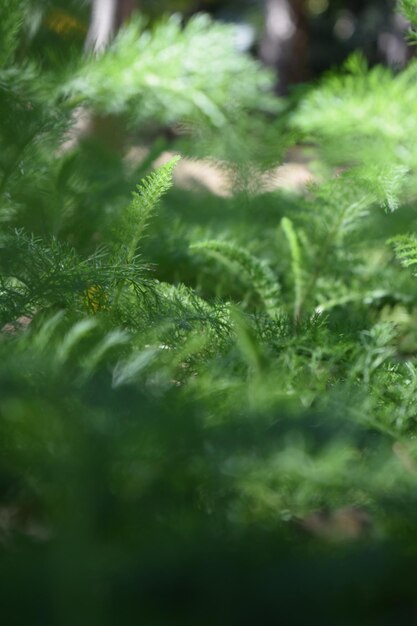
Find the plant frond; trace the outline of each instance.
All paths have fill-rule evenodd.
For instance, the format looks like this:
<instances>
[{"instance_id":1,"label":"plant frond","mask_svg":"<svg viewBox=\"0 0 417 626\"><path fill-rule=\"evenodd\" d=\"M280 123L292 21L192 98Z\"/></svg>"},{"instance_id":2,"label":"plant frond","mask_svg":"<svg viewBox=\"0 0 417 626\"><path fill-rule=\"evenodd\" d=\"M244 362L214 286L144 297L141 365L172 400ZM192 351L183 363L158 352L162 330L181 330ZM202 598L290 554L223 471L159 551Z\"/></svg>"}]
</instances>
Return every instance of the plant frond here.
<instances>
[{"instance_id":1,"label":"plant frond","mask_svg":"<svg viewBox=\"0 0 417 626\"><path fill-rule=\"evenodd\" d=\"M133 195L131 202L118 222L116 232L127 251L127 262L131 261L136 251L137 246L157 205L163 196L171 187L173 183L172 177L174 168L181 157L177 156L164 165L163 165L151 173L141 181Z\"/></svg>"},{"instance_id":2,"label":"plant frond","mask_svg":"<svg viewBox=\"0 0 417 626\"><path fill-rule=\"evenodd\" d=\"M408 235L403 235L392 238L389 242L393 246L395 255L405 268L412 267L417 264L417 237L413 234Z\"/></svg>"},{"instance_id":3,"label":"plant frond","mask_svg":"<svg viewBox=\"0 0 417 626\"><path fill-rule=\"evenodd\" d=\"M246 273L254 289L258 295L267 313L271 315L277 312L281 302L279 282L269 266L265 261L258 259L242 248L234 244L218 240L211 240L190 245L192 250L201 251L206 251L215 255L219 260L228 265L235 264Z\"/></svg>"},{"instance_id":4,"label":"plant frond","mask_svg":"<svg viewBox=\"0 0 417 626\"><path fill-rule=\"evenodd\" d=\"M292 222L289 218L285 217L281 221L281 226L288 242L291 258L291 264L294 288L294 319L298 319L300 315L303 298L304 283L302 263L302 255L301 248L297 234Z\"/></svg>"}]
</instances>

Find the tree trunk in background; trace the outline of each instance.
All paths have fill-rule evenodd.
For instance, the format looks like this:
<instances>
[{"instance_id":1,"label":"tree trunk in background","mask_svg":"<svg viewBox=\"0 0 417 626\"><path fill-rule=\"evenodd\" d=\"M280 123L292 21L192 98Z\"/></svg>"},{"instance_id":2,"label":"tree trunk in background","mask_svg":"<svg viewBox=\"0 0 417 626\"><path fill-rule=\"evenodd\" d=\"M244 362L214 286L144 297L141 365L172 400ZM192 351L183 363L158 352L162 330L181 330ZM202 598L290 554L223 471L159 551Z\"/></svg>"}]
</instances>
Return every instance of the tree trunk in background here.
<instances>
[{"instance_id":1,"label":"tree trunk in background","mask_svg":"<svg viewBox=\"0 0 417 626\"><path fill-rule=\"evenodd\" d=\"M92 0L92 5L90 23L85 45L86 51L91 51L96 54L100 54L105 50L121 26L139 6L139 2L135 0ZM81 114L79 117L78 130L75 141L76 143L81 137L92 139L99 142L108 150L117 154L122 154L125 147L125 128L119 116L95 114L90 113L85 116Z\"/></svg>"},{"instance_id":2,"label":"tree trunk in background","mask_svg":"<svg viewBox=\"0 0 417 626\"><path fill-rule=\"evenodd\" d=\"M92 5L92 9L89 29L86 41L86 49L98 53L102 52L108 45L114 33L117 4L117 0L93 0Z\"/></svg>"},{"instance_id":3,"label":"tree trunk in background","mask_svg":"<svg viewBox=\"0 0 417 626\"><path fill-rule=\"evenodd\" d=\"M118 29L121 25L132 13L138 6L137 0L92 0L92 9L89 29L86 40L86 49L98 53L102 52L107 46Z\"/></svg>"},{"instance_id":4,"label":"tree trunk in background","mask_svg":"<svg viewBox=\"0 0 417 626\"><path fill-rule=\"evenodd\" d=\"M123 23L125 21L131 16L134 11L139 9L140 4L138 0L118 0L117 6L116 19L116 29L118 29Z\"/></svg>"},{"instance_id":5,"label":"tree trunk in background","mask_svg":"<svg viewBox=\"0 0 417 626\"><path fill-rule=\"evenodd\" d=\"M270 67L276 69L278 76L277 92L283 96L287 92L289 83L302 82L308 78L307 59L307 32L304 5L304 0L266 0L265 13L265 26L264 33L260 46L260 57Z\"/></svg>"}]
</instances>

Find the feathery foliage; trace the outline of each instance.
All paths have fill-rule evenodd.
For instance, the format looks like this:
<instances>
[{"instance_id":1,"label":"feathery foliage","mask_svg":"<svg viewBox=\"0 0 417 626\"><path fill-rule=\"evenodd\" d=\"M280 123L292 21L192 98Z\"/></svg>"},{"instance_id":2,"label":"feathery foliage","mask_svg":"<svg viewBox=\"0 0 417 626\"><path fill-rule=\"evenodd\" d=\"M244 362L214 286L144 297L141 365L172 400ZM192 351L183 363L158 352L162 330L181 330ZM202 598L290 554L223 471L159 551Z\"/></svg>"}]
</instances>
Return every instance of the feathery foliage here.
<instances>
[{"instance_id":1,"label":"feathery foliage","mask_svg":"<svg viewBox=\"0 0 417 626\"><path fill-rule=\"evenodd\" d=\"M222 261L227 264L231 265L235 264L247 274L251 285L258 295L267 313L272 314L276 312L279 306L280 292L279 285L276 278L267 263L259 260L244 249L228 242L214 240L192 244L191 249L199 251L201 250L213 253Z\"/></svg>"},{"instance_id":2,"label":"feathery foliage","mask_svg":"<svg viewBox=\"0 0 417 626\"><path fill-rule=\"evenodd\" d=\"M0 604L3 623L86 624L249 624L256 620L342 624L412 623L415 612L417 429L417 285L413 271L417 258L414 173L417 160L415 61L397 77L380 68L368 70L356 55L342 71L301 92L277 126L264 115L272 112L269 74L232 47L231 29L200 16L182 26L177 18L163 19L148 29L140 16L125 28L102 57L61 61L51 53L42 70L22 32L32 3L0 1L6 15L0 46L0 429ZM180 144L164 128L188 128L236 158L222 164L234 181L221 197L171 184L177 157L150 173L152 162L167 148L176 153ZM248 128L261 130L252 140L279 156L273 129L280 128L285 146L296 140L309 151L314 183L298 192L261 189L262 164L252 164L254 153L237 150L249 142ZM129 142L146 137L148 155L141 163L104 147L93 133L67 145L81 102L96 113L125 115L133 129ZM198 155L202 147L193 139L186 148ZM415 1L402 4L412 18ZM234 151L226 143L234 135Z\"/></svg>"},{"instance_id":3,"label":"feathery foliage","mask_svg":"<svg viewBox=\"0 0 417 626\"><path fill-rule=\"evenodd\" d=\"M163 194L167 192L172 185L172 173L176 163L178 162L179 157L171 159L166 165L160 167L157 171L153 172L144 179L133 194L132 200L127 209L123 212L120 222L116 225L115 232L116 237L120 236L125 245L127 244L127 257L128 263L133 258L138 244L155 209Z\"/></svg>"},{"instance_id":4,"label":"feathery foliage","mask_svg":"<svg viewBox=\"0 0 417 626\"><path fill-rule=\"evenodd\" d=\"M253 108L274 108L274 102L268 92L272 85L272 76L257 63L235 49L233 27L211 22L207 15L196 15L183 28L179 16L162 19L151 29L145 27L144 20L138 18L122 30L109 49L102 57L84 65L63 89L73 98L85 101L104 113L128 113L136 122L155 121L171 124L180 122L201 120L217 128L223 127L236 115L242 115ZM206 60L209 52L211 61Z\"/></svg>"}]
</instances>

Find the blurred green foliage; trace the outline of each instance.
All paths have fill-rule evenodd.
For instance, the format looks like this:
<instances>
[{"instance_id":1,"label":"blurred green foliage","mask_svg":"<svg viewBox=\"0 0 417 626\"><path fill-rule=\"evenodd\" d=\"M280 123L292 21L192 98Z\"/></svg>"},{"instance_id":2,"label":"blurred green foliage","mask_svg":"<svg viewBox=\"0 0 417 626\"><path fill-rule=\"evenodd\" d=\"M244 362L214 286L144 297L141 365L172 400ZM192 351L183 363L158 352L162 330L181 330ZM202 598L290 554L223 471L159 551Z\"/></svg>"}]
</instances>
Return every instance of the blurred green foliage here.
<instances>
[{"instance_id":1,"label":"blurred green foliage","mask_svg":"<svg viewBox=\"0 0 417 626\"><path fill-rule=\"evenodd\" d=\"M417 312L415 182L417 132L414 61L399 76L380 68L370 70L357 54L342 69L294 95L290 107L271 98L272 75L232 46L233 28L197 16L185 26L165 17L151 26L137 18L99 59L81 57L81 35L73 47L27 38L28 20L44 3L0 0L1 13L7 16L0 48L0 450L0 608L3 624L43 624L251 624L258 619L293 624L412 624L415 619L416 516ZM195 156L210 154L232 182L220 198L203 189L171 188L176 157L150 172L153 161L166 149ZM315 179L304 191L266 190L263 184L293 144L308 162ZM97 128L97 120L122 136L121 149L112 150ZM89 110L91 130L70 139L82 110ZM145 156L135 162L125 152L139 145ZM411 18L416 2L403 4Z\"/></svg>"}]
</instances>

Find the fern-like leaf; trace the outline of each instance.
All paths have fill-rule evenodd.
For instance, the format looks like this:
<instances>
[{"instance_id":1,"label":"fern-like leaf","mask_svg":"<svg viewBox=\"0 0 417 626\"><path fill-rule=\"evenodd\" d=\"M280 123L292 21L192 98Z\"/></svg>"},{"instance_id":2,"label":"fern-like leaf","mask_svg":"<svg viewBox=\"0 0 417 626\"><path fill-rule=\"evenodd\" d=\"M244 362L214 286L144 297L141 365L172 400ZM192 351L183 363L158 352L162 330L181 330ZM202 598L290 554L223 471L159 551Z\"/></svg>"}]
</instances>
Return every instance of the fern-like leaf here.
<instances>
[{"instance_id":1,"label":"fern-like leaf","mask_svg":"<svg viewBox=\"0 0 417 626\"><path fill-rule=\"evenodd\" d=\"M175 155L169 162L160 167L143 179L137 187L137 191L133 192L132 200L123 217L121 228L121 234L123 242L127 249L127 258L128 262L133 259L138 244L157 205L164 194L169 190L173 183L172 178L173 170L180 157Z\"/></svg>"},{"instance_id":2,"label":"fern-like leaf","mask_svg":"<svg viewBox=\"0 0 417 626\"><path fill-rule=\"evenodd\" d=\"M389 241L393 246L395 255L404 267L409 267L417 265L417 236L409 234L411 235L403 235L393 238Z\"/></svg>"},{"instance_id":3,"label":"fern-like leaf","mask_svg":"<svg viewBox=\"0 0 417 626\"><path fill-rule=\"evenodd\" d=\"M228 242L212 240L191 245L191 249L205 251L211 253L222 262L228 265L235 264L244 270L252 284L253 288L261 299L267 313L272 315L277 312L280 302L280 288L276 277L269 266L266 262L255 257L239 246Z\"/></svg>"},{"instance_id":4,"label":"fern-like leaf","mask_svg":"<svg viewBox=\"0 0 417 626\"><path fill-rule=\"evenodd\" d=\"M5 322L23 315L30 315L44 306L77 307L84 303L93 312L107 306L110 294L127 284L132 286L137 293L149 284L143 276L144 268L133 258L128 264L125 259L116 259L102 248L86 259L81 259L73 248L54 239L47 242L19 230L2 235L0 239L0 320Z\"/></svg>"},{"instance_id":5,"label":"fern-like leaf","mask_svg":"<svg viewBox=\"0 0 417 626\"><path fill-rule=\"evenodd\" d=\"M109 48L99 59L93 57L64 87L64 92L72 97L75 102L82 100L101 111L113 113L125 113L137 123L143 124L150 120L159 122L165 125L187 120L199 121L216 128L225 127L230 120L235 118L237 109L242 112L259 106L276 107L268 91L273 85L272 75L247 55L238 52L233 44L234 29L228 25L213 22L207 15L200 14L188 20L184 27L178 15L159 20L151 29L147 29L144 19L137 16L122 28Z\"/></svg>"}]
</instances>

